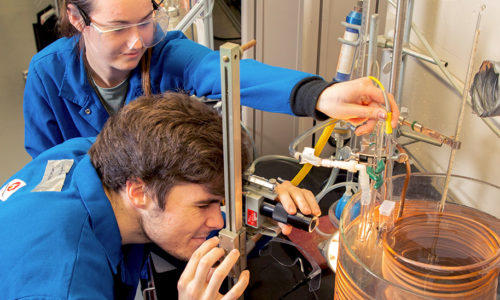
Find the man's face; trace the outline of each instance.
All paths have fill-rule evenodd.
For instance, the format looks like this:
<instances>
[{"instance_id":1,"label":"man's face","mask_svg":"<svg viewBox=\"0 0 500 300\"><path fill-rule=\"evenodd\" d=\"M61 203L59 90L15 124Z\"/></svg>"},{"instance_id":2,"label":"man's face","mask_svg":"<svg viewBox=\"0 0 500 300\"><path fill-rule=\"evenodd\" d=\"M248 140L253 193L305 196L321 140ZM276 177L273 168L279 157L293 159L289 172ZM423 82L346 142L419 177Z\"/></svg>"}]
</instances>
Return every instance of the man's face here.
<instances>
[{"instance_id":1,"label":"man's face","mask_svg":"<svg viewBox=\"0 0 500 300\"><path fill-rule=\"evenodd\" d=\"M142 223L143 229L146 235L150 240L175 257L185 260L189 260L193 252L204 242L211 231L221 229L224 223L219 206L224 197L213 195L207 192L203 185L197 184L185 183L175 185L166 196L166 205L163 211L157 206L156 202L142 217Z\"/></svg>"}]
</instances>

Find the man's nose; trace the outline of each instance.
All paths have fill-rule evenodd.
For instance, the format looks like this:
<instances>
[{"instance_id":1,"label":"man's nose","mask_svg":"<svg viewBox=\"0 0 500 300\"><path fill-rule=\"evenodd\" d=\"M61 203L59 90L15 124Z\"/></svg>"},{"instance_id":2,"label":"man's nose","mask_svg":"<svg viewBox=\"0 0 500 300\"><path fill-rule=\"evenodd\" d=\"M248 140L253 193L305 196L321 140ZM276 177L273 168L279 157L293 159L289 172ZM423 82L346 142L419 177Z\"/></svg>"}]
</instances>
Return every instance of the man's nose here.
<instances>
[{"instance_id":1,"label":"man's nose","mask_svg":"<svg viewBox=\"0 0 500 300\"><path fill-rule=\"evenodd\" d=\"M216 208L210 210L206 222L206 226L212 229L222 229L224 225L224 220L222 216L220 209L221 208L217 206Z\"/></svg>"}]
</instances>

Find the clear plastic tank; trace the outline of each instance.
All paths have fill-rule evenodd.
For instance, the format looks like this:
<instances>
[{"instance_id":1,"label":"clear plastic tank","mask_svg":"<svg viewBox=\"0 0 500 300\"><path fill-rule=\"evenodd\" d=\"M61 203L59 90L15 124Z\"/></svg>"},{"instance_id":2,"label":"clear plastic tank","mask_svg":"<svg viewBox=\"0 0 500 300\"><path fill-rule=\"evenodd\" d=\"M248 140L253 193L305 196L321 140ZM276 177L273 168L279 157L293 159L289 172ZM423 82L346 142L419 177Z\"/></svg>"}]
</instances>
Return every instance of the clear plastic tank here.
<instances>
[{"instance_id":1,"label":"clear plastic tank","mask_svg":"<svg viewBox=\"0 0 500 300\"><path fill-rule=\"evenodd\" d=\"M383 201L378 195L376 208L371 219L369 235L364 242L359 242L358 233L360 218L352 213L360 197L356 194L346 206L342 215L340 224L339 249L335 283L335 299L497 299L498 270L500 259L500 219L490 214L491 210L483 211L460 204L470 200L470 191L480 191L476 194L482 202L500 200L500 187L466 177L452 176L447 202L443 213L438 212L445 176L441 174L412 174L409 181L402 217L398 218L399 203L406 175L394 176L393 181L394 186L393 199L396 203L391 217L380 216L378 208Z\"/></svg>"}]
</instances>

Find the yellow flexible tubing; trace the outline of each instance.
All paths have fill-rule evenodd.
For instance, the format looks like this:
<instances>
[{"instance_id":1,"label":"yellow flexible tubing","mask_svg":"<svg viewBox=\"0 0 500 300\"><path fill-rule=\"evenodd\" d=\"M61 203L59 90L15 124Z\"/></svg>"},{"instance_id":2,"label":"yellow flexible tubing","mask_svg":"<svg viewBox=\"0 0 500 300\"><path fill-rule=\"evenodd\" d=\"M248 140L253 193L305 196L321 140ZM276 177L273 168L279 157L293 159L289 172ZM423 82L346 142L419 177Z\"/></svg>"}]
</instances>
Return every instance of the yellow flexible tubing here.
<instances>
[{"instance_id":1,"label":"yellow flexible tubing","mask_svg":"<svg viewBox=\"0 0 500 300\"><path fill-rule=\"evenodd\" d=\"M316 144L314 148L315 149L314 153L317 157L321 153L328 140L332 133L337 122L337 120L332 120L330 125L327 126L323 131ZM306 163L296 175L292 180L291 182L294 186L298 186L300 183L305 177L308 174L312 167L312 165L308 163Z\"/></svg>"},{"instance_id":2,"label":"yellow flexible tubing","mask_svg":"<svg viewBox=\"0 0 500 300\"><path fill-rule=\"evenodd\" d=\"M392 116L392 112L390 111L387 112L387 117L385 121L385 132L388 134L392 134L392 128L391 124ZM386 93L385 89L381 82L376 78L372 76L367 76L378 85L384 94L384 97L387 97L385 93Z\"/></svg>"}]
</instances>

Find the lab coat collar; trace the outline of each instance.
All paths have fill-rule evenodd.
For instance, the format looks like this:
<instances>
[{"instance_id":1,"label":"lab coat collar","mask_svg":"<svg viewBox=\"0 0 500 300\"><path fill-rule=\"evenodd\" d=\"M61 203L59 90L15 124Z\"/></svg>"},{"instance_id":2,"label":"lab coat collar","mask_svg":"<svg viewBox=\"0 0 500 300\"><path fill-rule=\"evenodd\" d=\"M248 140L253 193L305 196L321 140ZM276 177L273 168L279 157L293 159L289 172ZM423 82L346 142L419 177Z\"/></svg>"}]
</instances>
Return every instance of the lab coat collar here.
<instances>
[{"instance_id":1,"label":"lab coat collar","mask_svg":"<svg viewBox=\"0 0 500 300\"><path fill-rule=\"evenodd\" d=\"M80 106L84 107L88 105L91 99L90 95L94 95L95 93L88 81L84 63L83 50L79 49L78 45L80 39L80 35L76 35L71 38L72 42L68 43L66 47L71 47L71 51L60 52L68 56L65 60L67 63L65 67L64 73L59 94L59 96Z\"/></svg>"},{"instance_id":2,"label":"lab coat collar","mask_svg":"<svg viewBox=\"0 0 500 300\"><path fill-rule=\"evenodd\" d=\"M85 120L98 132L102 129L102 126L109 117L109 115L90 84L87 77L87 73L85 67L83 50L79 50L78 43L80 35L78 35L71 38L73 43L68 43L68 47L72 47L70 51L60 52L68 56L65 60L67 63L65 67L60 89L59 96L65 101L69 101L77 105L80 107L79 114Z\"/></svg>"},{"instance_id":3,"label":"lab coat collar","mask_svg":"<svg viewBox=\"0 0 500 300\"><path fill-rule=\"evenodd\" d=\"M84 54L83 50L79 50L78 43L81 36L78 35L71 38L72 40L68 47L72 47L71 51L66 51L64 55L70 56L65 61L69 62L66 64L59 94L60 97L81 107L79 114L94 128L99 132L102 128L102 126L109 117L109 115L99 99L96 93L89 82L87 72L85 67ZM126 104L143 94L141 79L140 69L138 65L131 73L129 80L129 87L125 102Z\"/></svg>"},{"instance_id":4,"label":"lab coat collar","mask_svg":"<svg viewBox=\"0 0 500 300\"><path fill-rule=\"evenodd\" d=\"M74 174L82 200L90 215L90 225L96 237L102 245L105 250L107 258L114 274L119 274L122 282L130 286L136 286L138 282L142 266L144 262L144 246L141 244L128 245L122 246L122 241L119 229L114 212L102 186L102 183L87 154L75 168Z\"/></svg>"},{"instance_id":5,"label":"lab coat collar","mask_svg":"<svg viewBox=\"0 0 500 300\"><path fill-rule=\"evenodd\" d=\"M117 268L122 258L121 244L122 242L119 229L114 212L108 198L105 193L101 181L98 176L96 171L92 164L87 154L78 164L75 169L74 177L83 203L88 211L90 218L90 225L95 235L104 248L109 261L114 273L117 273Z\"/></svg>"}]
</instances>

